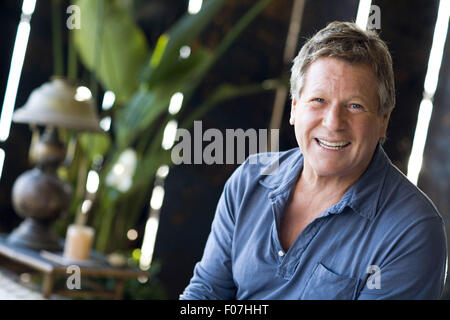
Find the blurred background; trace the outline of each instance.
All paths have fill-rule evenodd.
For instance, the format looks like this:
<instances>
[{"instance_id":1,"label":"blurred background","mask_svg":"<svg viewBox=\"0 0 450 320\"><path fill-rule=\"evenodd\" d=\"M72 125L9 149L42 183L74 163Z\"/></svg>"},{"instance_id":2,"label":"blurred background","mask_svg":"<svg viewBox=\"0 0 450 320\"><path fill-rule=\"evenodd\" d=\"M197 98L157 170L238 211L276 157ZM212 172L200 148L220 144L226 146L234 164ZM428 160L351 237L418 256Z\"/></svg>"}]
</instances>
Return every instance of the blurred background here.
<instances>
[{"instance_id":1,"label":"blurred background","mask_svg":"<svg viewBox=\"0 0 450 320\"><path fill-rule=\"evenodd\" d=\"M358 12L365 5L365 16L372 14L370 4L380 8L380 29L376 30L387 43L393 57L396 86L396 106L391 117L385 149L394 164L431 198L444 218L449 235L450 194L450 43L447 39L449 1L441 0L360 1L354 0L226 0L79 0L37 0L33 9L24 8L28 0L3 0L1 5L0 97L3 101L0 125L0 232L8 234L22 221L13 208L11 197L12 187L19 175L34 166L29 155L33 132L28 125L8 121L8 114L24 105L32 91L56 76L66 77L77 83L95 103L103 133L74 132L69 129L60 131L61 138L66 144L75 134L78 138L73 149L73 159L70 166L59 168L58 174L73 186L74 196L67 211L54 225L59 236L64 238L67 227L82 215L95 230L95 249L105 254L120 254L151 274L148 280L130 285L127 298L160 299L177 299L189 281L195 264L201 257L219 197L226 180L237 166L229 164L173 164L170 155L177 127L192 130L194 120L201 120L203 132L209 129L250 129L279 128L279 151L297 147L293 130L288 123L290 99L287 93L291 61L308 37L335 20L356 21ZM29 34L17 31L20 22L29 26ZM445 9L438 20L439 5Z\"/></svg>"}]
</instances>

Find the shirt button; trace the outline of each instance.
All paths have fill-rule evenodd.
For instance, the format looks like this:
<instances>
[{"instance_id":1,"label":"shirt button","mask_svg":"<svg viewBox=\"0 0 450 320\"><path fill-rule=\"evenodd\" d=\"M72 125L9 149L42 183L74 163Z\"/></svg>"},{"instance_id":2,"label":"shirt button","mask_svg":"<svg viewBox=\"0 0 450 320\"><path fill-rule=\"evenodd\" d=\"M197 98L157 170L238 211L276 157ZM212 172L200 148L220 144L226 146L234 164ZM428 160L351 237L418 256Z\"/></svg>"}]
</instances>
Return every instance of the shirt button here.
<instances>
[{"instance_id":1,"label":"shirt button","mask_svg":"<svg viewBox=\"0 0 450 320\"><path fill-rule=\"evenodd\" d=\"M280 257L284 256L284 252L281 250L277 252L279 253L278 254Z\"/></svg>"}]
</instances>

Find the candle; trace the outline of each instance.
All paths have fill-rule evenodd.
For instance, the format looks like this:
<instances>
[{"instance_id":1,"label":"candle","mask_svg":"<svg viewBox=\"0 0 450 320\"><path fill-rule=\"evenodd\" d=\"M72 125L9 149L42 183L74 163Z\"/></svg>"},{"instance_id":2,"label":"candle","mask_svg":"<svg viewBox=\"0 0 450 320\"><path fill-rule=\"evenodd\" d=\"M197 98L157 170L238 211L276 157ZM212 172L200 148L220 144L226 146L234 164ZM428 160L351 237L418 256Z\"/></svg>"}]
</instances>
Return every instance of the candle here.
<instances>
[{"instance_id":1,"label":"candle","mask_svg":"<svg viewBox=\"0 0 450 320\"><path fill-rule=\"evenodd\" d=\"M94 235L94 229L88 226L82 225L73 224L68 227L65 243L64 252L64 257L71 260L86 260L89 258L90 252L92 246Z\"/></svg>"}]
</instances>

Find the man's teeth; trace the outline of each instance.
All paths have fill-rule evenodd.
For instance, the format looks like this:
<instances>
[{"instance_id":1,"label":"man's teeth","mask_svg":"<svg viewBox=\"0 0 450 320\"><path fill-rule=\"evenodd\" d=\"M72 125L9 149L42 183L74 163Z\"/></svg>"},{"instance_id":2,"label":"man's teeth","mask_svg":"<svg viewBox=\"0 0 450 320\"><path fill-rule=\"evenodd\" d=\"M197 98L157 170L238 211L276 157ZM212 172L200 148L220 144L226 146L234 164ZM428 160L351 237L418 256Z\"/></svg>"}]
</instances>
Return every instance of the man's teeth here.
<instances>
[{"instance_id":1,"label":"man's teeth","mask_svg":"<svg viewBox=\"0 0 450 320\"><path fill-rule=\"evenodd\" d=\"M341 149L349 144L351 142L344 142L346 141L340 142L331 142L319 139L317 139L317 140L322 147L335 150Z\"/></svg>"}]
</instances>

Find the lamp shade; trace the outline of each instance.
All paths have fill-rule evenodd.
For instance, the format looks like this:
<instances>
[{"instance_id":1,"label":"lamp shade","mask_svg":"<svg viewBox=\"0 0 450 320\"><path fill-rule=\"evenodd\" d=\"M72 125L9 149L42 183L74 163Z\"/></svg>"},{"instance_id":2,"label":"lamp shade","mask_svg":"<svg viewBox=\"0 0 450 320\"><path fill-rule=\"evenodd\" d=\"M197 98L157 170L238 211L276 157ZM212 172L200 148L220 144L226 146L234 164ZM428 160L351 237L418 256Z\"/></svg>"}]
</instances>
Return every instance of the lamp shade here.
<instances>
[{"instance_id":1,"label":"lamp shade","mask_svg":"<svg viewBox=\"0 0 450 320\"><path fill-rule=\"evenodd\" d=\"M89 97L81 97L77 96L77 87L69 81L58 77L53 77L50 82L45 83L32 92L24 106L16 110L13 115L13 122L25 123L66 128L84 131L104 132L99 125L99 120L93 100Z\"/></svg>"}]
</instances>

